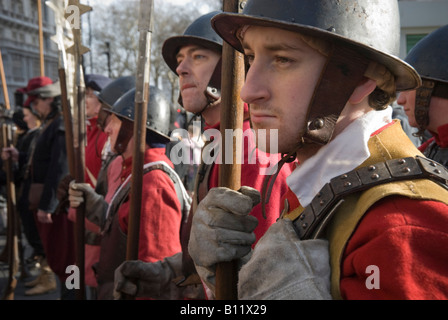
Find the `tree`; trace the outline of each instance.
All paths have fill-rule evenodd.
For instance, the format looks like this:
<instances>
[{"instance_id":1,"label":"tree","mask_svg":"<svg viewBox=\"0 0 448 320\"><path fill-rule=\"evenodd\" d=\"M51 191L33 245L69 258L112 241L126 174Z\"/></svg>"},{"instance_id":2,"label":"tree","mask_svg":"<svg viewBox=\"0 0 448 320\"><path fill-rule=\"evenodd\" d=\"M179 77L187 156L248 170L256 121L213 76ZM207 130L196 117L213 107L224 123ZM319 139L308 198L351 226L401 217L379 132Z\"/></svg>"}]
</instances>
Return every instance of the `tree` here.
<instances>
[{"instance_id":1,"label":"tree","mask_svg":"<svg viewBox=\"0 0 448 320\"><path fill-rule=\"evenodd\" d=\"M84 28L91 28L92 39L90 44L92 65L88 64L87 53L85 63L86 73L96 73L108 75L108 68L107 53L109 54L112 78L136 74L136 69L138 46L138 16L139 0L134 0L113 2L109 5L102 4L94 5L90 21L90 26L84 23ZM178 92L178 83L177 78L164 62L161 51L163 43L169 37L182 34L188 25L195 19L205 12L221 9L221 0L207 1L206 5L201 0L191 0L183 6L173 5L166 1L160 0L155 0L154 7L154 19L151 46L151 83L162 89L171 101L173 106L177 104Z\"/></svg>"}]
</instances>

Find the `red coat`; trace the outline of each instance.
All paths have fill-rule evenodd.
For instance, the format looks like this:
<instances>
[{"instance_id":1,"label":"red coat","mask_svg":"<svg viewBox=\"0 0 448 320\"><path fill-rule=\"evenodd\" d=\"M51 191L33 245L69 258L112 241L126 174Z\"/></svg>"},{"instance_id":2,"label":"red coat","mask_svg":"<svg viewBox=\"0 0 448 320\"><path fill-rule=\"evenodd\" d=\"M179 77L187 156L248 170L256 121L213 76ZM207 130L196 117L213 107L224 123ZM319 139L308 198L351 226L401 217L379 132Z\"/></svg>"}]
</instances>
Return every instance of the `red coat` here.
<instances>
[{"instance_id":1,"label":"red coat","mask_svg":"<svg viewBox=\"0 0 448 320\"><path fill-rule=\"evenodd\" d=\"M164 172L160 170L153 170L143 175L142 204L140 225L139 256L139 260L147 262L155 262L169 256L181 251L180 238L179 232L182 217L180 205L173 183L168 175ZM172 162L166 157L164 148L154 148L146 150L145 155L144 164L157 161L163 161L173 167ZM121 205L118 212L118 217L121 230L127 235L128 228L130 205L129 199ZM121 177L123 181L132 171L132 157L127 159L123 163L123 171Z\"/></svg>"},{"instance_id":2,"label":"red coat","mask_svg":"<svg viewBox=\"0 0 448 320\"><path fill-rule=\"evenodd\" d=\"M348 299L448 299L448 206L440 202L415 200L402 197L389 197L375 204L364 216L348 243L342 261L340 289L342 297ZM366 267L375 264L379 269L380 289L366 289Z\"/></svg>"},{"instance_id":3,"label":"red coat","mask_svg":"<svg viewBox=\"0 0 448 320\"><path fill-rule=\"evenodd\" d=\"M106 134L97 126L97 117L88 120L86 128L87 144L85 150L85 164L86 168L85 181L95 187L97 177L102 165L101 153L108 138ZM94 176L95 182L91 180L91 176ZM88 170L90 174L86 172Z\"/></svg>"},{"instance_id":4,"label":"red coat","mask_svg":"<svg viewBox=\"0 0 448 320\"><path fill-rule=\"evenodd\" d=\"M340 289L342 298L350 300L369 299L379 299L383 300L398 299L448 299L448 205L441 202L412 199L402 196L389 196L375 203L363 216L346 245L341 260ZM376 266L380 289L370 289L366 286L369 276L373 275L372 271L368 271L368 266ZM299 203L293 192L289 190L287 197L292 208L298 207Z\"/></svg>"}]
</instances>

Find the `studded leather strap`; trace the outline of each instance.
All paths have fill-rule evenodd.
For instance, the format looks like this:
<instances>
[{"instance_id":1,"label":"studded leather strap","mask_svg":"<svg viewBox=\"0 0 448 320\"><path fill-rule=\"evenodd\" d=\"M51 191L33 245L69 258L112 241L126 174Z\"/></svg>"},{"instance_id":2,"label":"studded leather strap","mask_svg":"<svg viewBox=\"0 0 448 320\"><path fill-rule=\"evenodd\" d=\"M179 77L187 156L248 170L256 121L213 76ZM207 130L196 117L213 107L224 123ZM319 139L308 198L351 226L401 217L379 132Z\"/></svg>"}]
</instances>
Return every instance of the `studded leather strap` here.
<instances>
[{"instance_id":1,"label":"studded leather strap","mask_svg":"<svg viewBox=\"0 0 448 320\"><path fill-rule=\"evenodd\" d=\"M305 208L293 221L293 225L296 232L300 239L315 239L320 237L327 224L337 209L342 203L347 195L366 190L378 185L400 180L429 179L438 183L448 189L448 171L445 167L434 161L420 156L397 159L393 159L373 165L354 170L334 178L322 188L320 192L315 196L310 205Z\"/></svg>"}]
</instances>

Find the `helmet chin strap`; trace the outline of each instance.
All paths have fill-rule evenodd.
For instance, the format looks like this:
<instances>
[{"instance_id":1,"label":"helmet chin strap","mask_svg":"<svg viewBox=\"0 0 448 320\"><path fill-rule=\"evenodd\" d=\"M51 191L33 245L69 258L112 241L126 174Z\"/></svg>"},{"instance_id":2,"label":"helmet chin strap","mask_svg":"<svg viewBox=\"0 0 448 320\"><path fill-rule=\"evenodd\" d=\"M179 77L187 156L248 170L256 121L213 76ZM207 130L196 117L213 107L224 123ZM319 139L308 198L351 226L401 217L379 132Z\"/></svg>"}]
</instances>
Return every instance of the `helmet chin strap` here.
<instances>
[{"instance_id":1,"label":"helmet chin strap","mask_svg":"<svg viewBox=\"0 0 448 320\"><path fill-rule=\"evenodd\" d=\"M331 50L328 58L315 89L308 109L306 129L305 133L303 137L306 143L316 143L322 145L327 144L331 139L337 121L347 102L355 89L362 80L369 65L369 61L357 51L341 46L334 45Z\"/></svg>"},{"instance_id":2,"label":"helmet chin strap","mask_svg":"<svg viewBox=\"0 0 448 320\"><path fill-rule=\"evenodd\" d=\"M263 184L261 199L263 217L266 218L266 211L265 207L269 200L272 188L279 173L283 165L295 160L298 152L307 144L315 144L324 145L329 142L333 134L336 123L342 111L353 92L363 78L369 64L368 60L360 54L353 50L339 46L333 45L329 53L326 64L323 69L313 94L308 110L305 127L305 131L294 149L288 153L283 155L276 167L276 171L273 175L265 177Z\"/></svg>"},{"instance_id":3,"label":"helmet chin strap","mask_svg":"<svg viewBox=\"0 0 448 320\"><path fill-rule=\"evenodd\" d=\"M206 89L204 92L204 96L206 97L207 102L203 108L198 112L193 114L197 117L200 117L206 109L211 108L217 105L221 102L221 78L222 58L220 58L216 65L214 70L212 74ZM179 93L178 103L183 107L182 97Z\"/></svg>"},{"instance_id":4,"label":"helmet chin strap","mask_svg":"<svg viewBox=\"0 0 448 320\"><path fill-rule=\"evenodd\" d=\"M422 78L422 85L416 89L415 108L414 112L416 121L418 125L418 132L414 135L421 137L424 133L429 123L429 111L431 99L433 96L448 99L448 84L433 80Z\"/></svg>"}]
</instances>

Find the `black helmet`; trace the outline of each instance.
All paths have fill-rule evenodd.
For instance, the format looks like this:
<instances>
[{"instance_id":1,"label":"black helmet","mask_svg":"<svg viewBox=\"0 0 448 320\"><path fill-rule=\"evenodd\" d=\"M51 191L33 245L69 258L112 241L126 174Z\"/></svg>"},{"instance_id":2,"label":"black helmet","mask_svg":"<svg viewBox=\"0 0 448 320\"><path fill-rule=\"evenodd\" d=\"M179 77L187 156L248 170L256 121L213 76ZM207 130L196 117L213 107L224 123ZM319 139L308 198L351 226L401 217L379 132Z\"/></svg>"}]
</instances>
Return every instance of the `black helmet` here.
<instances>
[{"instance_id":1,"label":"black helmet","mask_svg":"<svg viewBox=\"0 0 448 320\"><path fill-rule=\"evenodd\" d=\"M213 11L198 18L189 25L182 36L176 36L166 39L162 48L162 54L165 61L172 71L177 74L176 70L177 66L176 54L178 53L181 47L191 44L196 44L221 53L222 49L222 38L212 29L210 21L214 15L221 13L221 11Z\"/></svg>"},{"instance_id":2,"label":"black helmet","mask_svg":"<svg viewBox=\"0 0 448 320\"><path fill-rule=\"evenodd\" d=\"M373 1L369 0L298 0L294 1L280 0L275 1L269 0L248 0L241 14L223 13L216 16L212 19L212 26L223 39L236 49L243 52L240 42L237 37L238 30L245 25L255 25L280 28L305 34L336 42L343 46L347 46L359 51L368 58L384 65L396 76L397 90L407 90L416 88L420 84L420 80L414 69L398 58L399 50L400 27L398 1L394 0Z\"/></svg>"},{"instance_id":3,"label":"black helmet","mask_svg":"<svg viewBox=\"0 0 448 320\"><path fill-rule=\"evenodd\" d=\"M110 82L101 90L97 96L102 105L99 112L97 122L97 126L104 131L106 120L108 114L103 110L110 109L119 98L124 94L131 89L135 87L135 77L131 76L125 76L116 79Z\"/></svg>"},{"instance_id":4,"label":"black helmet","mask_svg":"<svg viewBox=\"0 0 448 320\"><path fill-rule=\"evenodd\" d=\"M448 83L448 25L447 25L435 30L420 40L409 52L404 60L415 68L422 78Z\"/></svg>"},{"instance_id":5,"label":"black helmet","mask_svg":"<svg viewBox=\"0 0 448 320\"><path fill-rule=\"evenodd\" d=\"M99 100L108 107L111 108L118 99L124 94L131 89L135 87L135 76L124 76L111 81L108 85L104 87L98 95Z\"/></svg>"},{"instance_id":6,"label":"black helmet","mask_svg":"<svg viewBox=\"0 0 448 320\"><path fill-rule=\"evenodd\" d=\"M370 62L375 62L387 68L393 74L395 86L388 89L392 92L413 89L420 85L421 79L415 70L405 62L398 58L400 29L398 5L397 0L374 1L370 0L289 0L248 0L241 14L233 13L221 13L212 18L212 26L222 38L237 50L243 52L238 34L244 26L251 25L278 28L299 33L326 41L332 48L321 76L325 80L318 83L308 110L306 129L301 141L322 144L326 144L331 139L336 121L350 96L368 68ZM336 86L332 83L344 83L344 86ZM332 97L331 101L325 97Z\"/></svg>"},{"instance_id":7,"label":"black helmet","mask_svg":"<svg viewBox=\"0 0 448 320\"><path fill-rule=\"evenodd\" d=\"M210 21L212 17L222 12L223 11L214 11L201 16L191 23L182 36L175 36L167 39L164 43L162 49L162 54L165 61L172 71L176 74L177 62L176 55L183 46L195 44L220 53L222 52L222 38L218 36L214 30L212 29ZM207 103L198 115L200 115L207 107L219 102L221 95L221 66L222 62L220 58L212 74L205 92L204 93L207 99ZM178 103L183 106L182 98L180 92L179 93Z\"/></svg>"},{"instance_id":8,"label":"black helmet","mask_svg":"<svg viewBox=\"0 0 448 320\"><path fill-rule=\"evenodd\" d=\"M410 51L404 60L414 67L420 75L423 81L423 85L416 90L415 116L416 121L419 126L418 136L423 134L429 122L429 108L431 97L436 96L448 99L448 24L432 32L420 40Z\"/></svg>"},{"instance_id":9,"label":"black helmet","mask_svg":"<svg viewBox=\"0 0 448 320\"><path fill-rule=\"evenodd\" d=\"M147 107L147 116L146 127L150 133L156 134L157 139L162 143L168 143L170 140L169 134L170 118L170 110L169 105L161 90L154 86L150 86L149 101ZM124 119L129 121L123 121L122 128L120 130L119 137L122 136L124 140L117 138L115 149L120 154L120 147L125 149L129 140L133 134L133 124L135 117L135 87L127 92L120 98L115 103L111 109L105 109L105 111L117 115L120 119Z\"/></svg>"}]
</instances>

